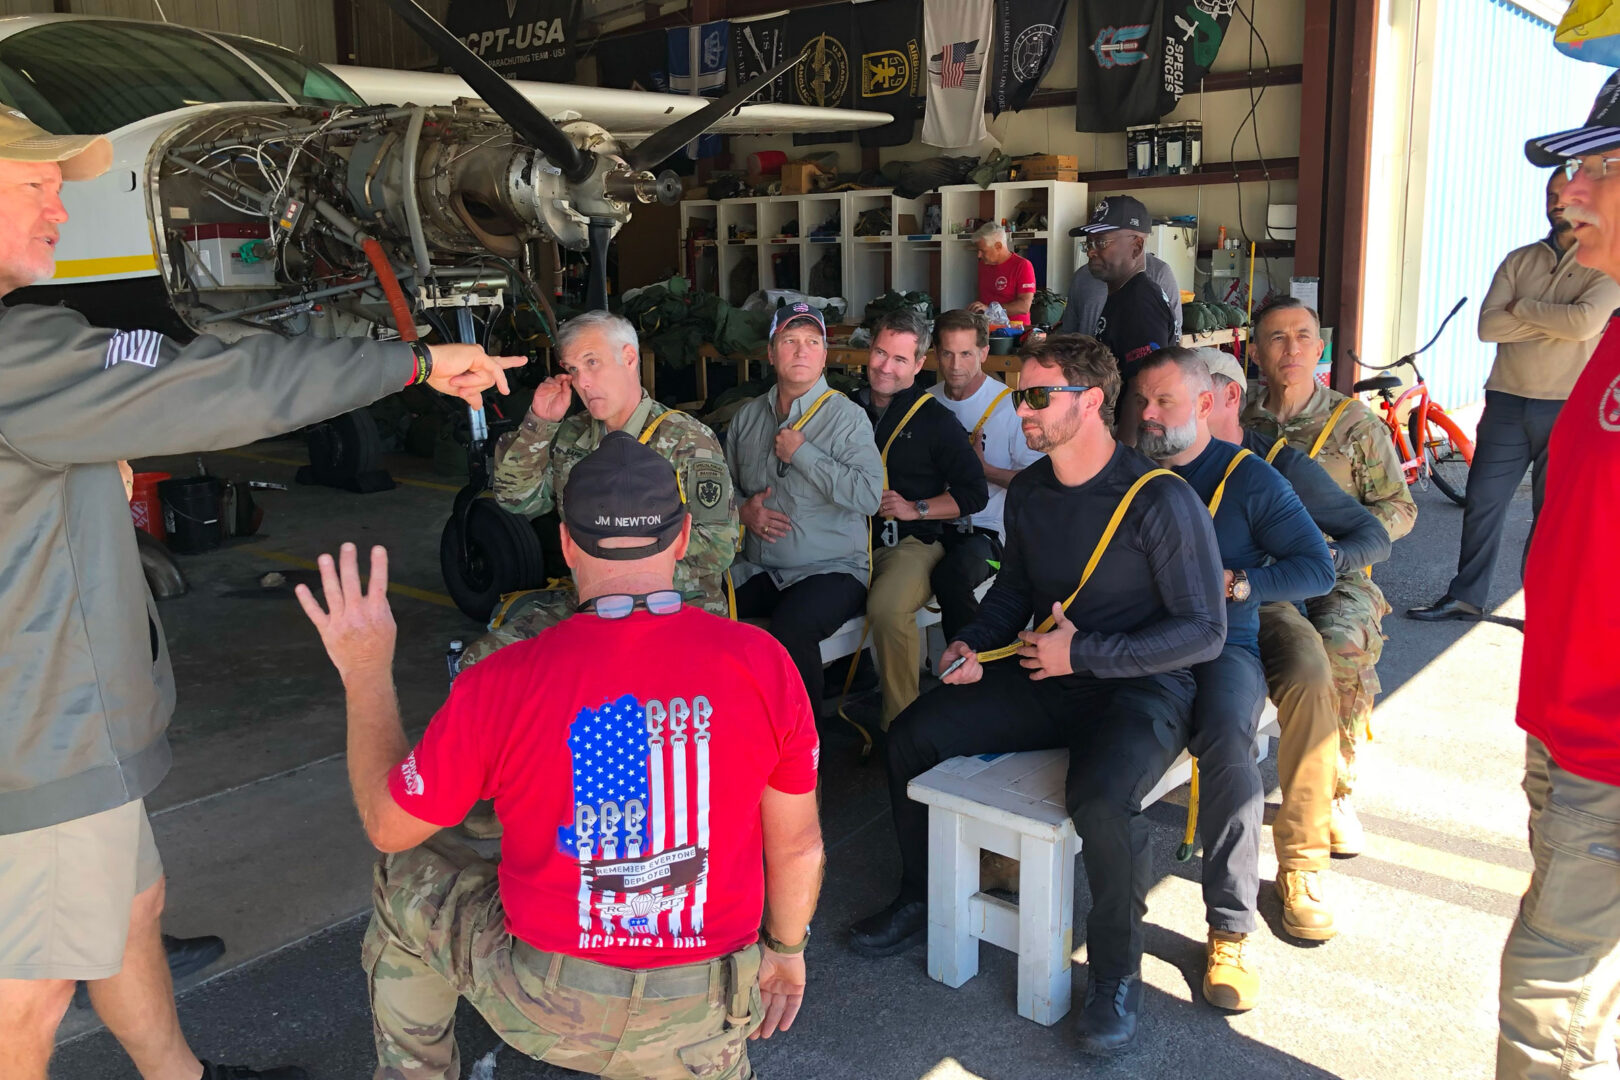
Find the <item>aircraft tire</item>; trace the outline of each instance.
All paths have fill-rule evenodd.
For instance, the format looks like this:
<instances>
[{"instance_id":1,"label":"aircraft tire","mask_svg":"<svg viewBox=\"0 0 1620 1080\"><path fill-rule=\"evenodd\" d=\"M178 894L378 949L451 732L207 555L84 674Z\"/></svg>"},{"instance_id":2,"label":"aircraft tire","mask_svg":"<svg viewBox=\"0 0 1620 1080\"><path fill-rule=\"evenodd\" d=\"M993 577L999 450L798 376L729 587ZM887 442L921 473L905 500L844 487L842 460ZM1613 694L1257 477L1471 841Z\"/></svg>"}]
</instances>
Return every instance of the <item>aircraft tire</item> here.
<instances>
[{"instance_id":1,"label":"aircraft tire","mask_svg":"<svg viewBox=\"0 0 1620 1080\"><path fill-rule=\"evenodd\" d=\"M468 506L464 526L461 514L453 514L441 532L441 568L448 591L456 606L470 618L486 624L502 594L540 585L545 579L545 564L539 540L527 519L505 511L489 498L477 498Z\"/></svg>"}]
</instances>

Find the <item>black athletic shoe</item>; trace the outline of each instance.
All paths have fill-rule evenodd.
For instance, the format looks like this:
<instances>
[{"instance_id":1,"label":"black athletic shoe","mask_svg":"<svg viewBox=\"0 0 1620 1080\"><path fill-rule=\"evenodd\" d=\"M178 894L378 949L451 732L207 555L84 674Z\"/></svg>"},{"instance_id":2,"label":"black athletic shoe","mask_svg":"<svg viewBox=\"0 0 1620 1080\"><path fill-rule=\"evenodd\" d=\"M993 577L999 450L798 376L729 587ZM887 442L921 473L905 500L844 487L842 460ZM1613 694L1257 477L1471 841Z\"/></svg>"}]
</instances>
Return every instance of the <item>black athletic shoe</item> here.
<instances>
[{"instance_id":1,"label":"black athletic shoe","mask_svg":"<svg viewBox=\"0 0 1620 1080\"><path fill-rule=\"evenodd\" d=\"M883 910L854 924L851 929L852 943L857 952L870 957L880 957L892 955L905 951L925 941L927 932L927 906L921 901L898 899Z\"/></svg>"},{"instance_id":2,"label":"black athletic shoe","mask_svg":"<svg viewBox=\"0 0 1620 1080\"><path fill-rule=\"evenodd\" d=\"M1089 980L1084 1005L1079 1018L1080 1049L1091 1054L1108 1054L1126 1048L1135 1038L1143 991L1139 973L1123 977L1101 977L1093 975Z\"/></svg>"},{"instance_id":3,"label":"black athletic shoe","mask_svg":"<svg viewBox=\"0 0 1620 1080\"><path fill-rule=\"evenodd\" d=\"M1478 606L1456 599L1448 594L1429 605L1410 609L1405 613L1407 618L1422 621L1472 620L1480 618L1484 613Z\"/></svg>"},{"instance_id":4,"label":"black athletic shoe","mask_svg":"<svg viewBox=\"0 0 1620 1080\"><path fill-rule=\"evenodd\" d=\"M178 979L206 968L221 957L226 949L222 938L213 935L188 938L179 938L164 933L162 938L172 978Z\"/></svg>"},{"instance_id":5,"label":"black athletic shoe","mask_svg":"<svg viewBox=\"0 0 1620 1080\"><path fill-rule=\"evenodd\" d=\"M308 1073L303 1068L295 1066L280 1066L259 1070L247 1067L212 1063L202 1060L203 1072L199 1080L308 1080Z\"/></svg>"}]
</instances>

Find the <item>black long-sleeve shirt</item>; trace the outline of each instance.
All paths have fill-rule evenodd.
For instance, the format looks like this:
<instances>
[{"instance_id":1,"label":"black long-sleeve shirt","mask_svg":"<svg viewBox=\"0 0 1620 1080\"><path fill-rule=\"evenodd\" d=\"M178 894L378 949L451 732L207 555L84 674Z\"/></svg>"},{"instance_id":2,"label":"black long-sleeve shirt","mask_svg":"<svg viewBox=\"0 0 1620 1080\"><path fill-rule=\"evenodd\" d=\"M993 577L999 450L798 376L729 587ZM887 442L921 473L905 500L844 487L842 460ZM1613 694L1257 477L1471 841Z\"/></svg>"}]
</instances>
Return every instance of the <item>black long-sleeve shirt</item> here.
<instances>
[{"instance_id":1,"label":"black long-sleeve shirt","mask_svg":"<svg viewBox=\"0 0 1620 1080\"><path fill-rule=\"evenodd\" d=\"M1139 492L1093 574L1066 613L1077 629L1070 648L1074 674L1105 678L1130 678L1177 671L1216 657L1227 635L1224 579L1211 516L1192 488L1177 478L1161 477L1149 481ZM1072 488L1059 482L1047 457L1021 471L1009 488L1006 504L1006 540L1000 571L976 618L957 637L977 652L1011 643L1033 616L1040 621L1073 592L1084 567L1122 497L1134 481L1156 466L1136 450L1118 445L1109 463L1093 479Z\"/></svg>"},{"instance_id":2,"label":"black long-sleeve shirt","mask_svg":"<svg viewBox=\"0 0 1620 1080\"><path fill-rule=\"evenodd\" d=\"M1285 445L1272 463L1293 488L1318 529L1329 538L1328 546L1337 572L1346 573L1361 567L1378 564L1388 559L1393 547L1388 531L1364 505L1340 488L1322 466L1298 449ZM1255 431L1245 428L1242 446L1263 457L1270 452L1272 443Z\"/></svg>"},{"instance_id":3,"label":"black long-sleeve shirt","mask_svg":"<svg viewBox=\"0 0 1620 1080\"><path fill-rule=\"evenodd\" d=\"M1336 575L1323 537L1286 480L1259 455L1240 462L1227 478L1214 525L1224 569L1245 571L1252 592L1247 600L1227 602L1227 642L1259 655L1259 607L1262 602L1302 600L1326 594L1333 586ZM1242 448L1213 438L1198 458L1173 468L1208 505L1227 470Z\"/></svg>"},{"instance_id":4,"label":"black long-sleeve shirt","mask_svg":"<svg viewBox=\"0 0 1620 1080\"><path fill-rule=\"evenodd\" d=\"M869 390L863 390L856 396L872 420L875 440L880 452L903 418L920 397L927 400L900 432L887 454L887 486L912 503L949 493L964 517L985 509L990 494L980 458L974 453L966 431L950 411L916 384L895 394L883 411L873 409ZM933 518L919 521L897 521L899 539L912 535L927 543L940 539L948 519ZM881 519L873 518L874 544L883 527Z\"/></svg>"}]
</instances>

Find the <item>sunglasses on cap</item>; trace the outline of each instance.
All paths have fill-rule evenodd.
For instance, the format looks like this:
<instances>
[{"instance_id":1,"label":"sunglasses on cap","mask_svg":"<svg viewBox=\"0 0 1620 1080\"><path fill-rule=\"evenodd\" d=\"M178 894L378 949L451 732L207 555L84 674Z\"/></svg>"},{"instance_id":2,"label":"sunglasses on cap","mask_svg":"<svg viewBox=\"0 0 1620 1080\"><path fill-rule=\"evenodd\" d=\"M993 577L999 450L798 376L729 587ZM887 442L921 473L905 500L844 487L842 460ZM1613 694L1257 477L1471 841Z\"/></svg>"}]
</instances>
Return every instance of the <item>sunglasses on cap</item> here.
<instances>
[{"instance_id":1,"label":"sunglasses on cap","mask_svg":"<svg viewBox=\"0 0 1620 1080\"><path fill-rule=\"evenodd\" d=\"M1052 403L1052 394L1062 392L1083 392L1096 388L1092 386L1068 385L1059 386L1039 386L1013 390L1011 394L1015 407L1026 405L1033 410L1043 410Z\"/></svg>"},{"instance_id":2,"label":"sunglasses on cap","mask_svg":"<svg viewBox=\"0 0 1620 1080\"><path fill-rule=\"evenodd\" d=\"M674 590L661 590L642 595L612 594L596 597L579 604L576 610L580 612L592 611L603 619L624 619L638 608L656 615L666 615L676 613L682 608L684 601L681 593Z\"/></svg>"}]
</instances>

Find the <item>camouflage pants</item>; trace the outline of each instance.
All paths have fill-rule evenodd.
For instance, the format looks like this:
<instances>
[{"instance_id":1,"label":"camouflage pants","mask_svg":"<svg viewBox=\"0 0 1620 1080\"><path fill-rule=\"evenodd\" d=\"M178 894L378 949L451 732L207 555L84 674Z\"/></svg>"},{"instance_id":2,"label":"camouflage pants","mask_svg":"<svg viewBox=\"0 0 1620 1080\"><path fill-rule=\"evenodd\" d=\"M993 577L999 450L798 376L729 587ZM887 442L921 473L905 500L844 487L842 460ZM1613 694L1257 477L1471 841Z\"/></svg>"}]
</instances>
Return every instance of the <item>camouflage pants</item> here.
<instances>
[{"instance_id":1,"label":"camouflage pants","mask_svg":"<svg viewBox=\"0 0 1620 1080\"><path fill-rule=\"evenodd\" d=\"M414 849L381 858L374 873L374 910L362 950L371 999L378 1064L373 1080L455 1080L462 1074L453 1025L458 996L466 998L505 1042L530 1057L559 1067L621 1080L752 1080L746 1038L761 1022L758 946L704 963L647 971L620 969L534 949L507 933L495 865L441 833Z\"/></svg>"},{"instance_id":2,"label":"camouflage pants","mask_svg":"<svg viewBox=\"0 0 1620 1080\"><path fill-rule=\"evenodd\" d=\"M507 645L534 637L573 614L577 603L577 595L572 588L535 590L521 594L503 611L497 607L497 625L465 648L460 663L461 670L467 668Z\"/></svg>"},{"instance_id":3,"label":"camouflage pants","mask_svg":"<svg viewBox=\"0 0 1620 1080\"><path fill-rule=\"evenodd\" d=\"M1370 738L1370 723L1374 701L1381 688L1376 669L1384 642L1380 621L1391 610L1379 588L1361 572L1348 576L1341 576L1329 594L1305 602L1307 617L1322 636L1339 701L1339 761L1334 796L1349 796L1355 784L1356 746Z\"/></svg>"}]
</instances>

